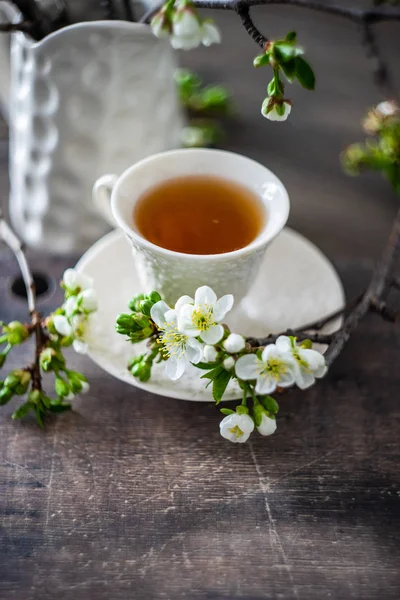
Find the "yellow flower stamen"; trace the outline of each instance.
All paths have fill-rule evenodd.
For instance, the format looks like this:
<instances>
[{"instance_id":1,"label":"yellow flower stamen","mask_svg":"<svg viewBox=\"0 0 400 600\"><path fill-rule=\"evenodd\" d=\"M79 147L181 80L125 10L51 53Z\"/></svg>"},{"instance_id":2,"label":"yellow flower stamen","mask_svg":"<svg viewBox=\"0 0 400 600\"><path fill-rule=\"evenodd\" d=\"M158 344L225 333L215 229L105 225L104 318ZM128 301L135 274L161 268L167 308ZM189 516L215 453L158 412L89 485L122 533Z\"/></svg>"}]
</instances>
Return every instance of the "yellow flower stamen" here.
<instances>
[{"instance_id":1,"label":"yellow flower stamen","mask_svg":"<svg viewBox=\"0 0 400 600\"><path fill-rule=\"evenodd\" d=\"M232 428L229 428L229 430L232 434L236 436L236 438L240 438L245 433L240 429L241 428L237 425Z\"/></svg>"},{"instance_id":2,"label":"yellow flower stamen","mask_svg":"<svg viewBox=\"0 0 400 600\"><path fill-rule=\"evenodd\" d=\"M193 310L192 315L192 322L195 327L201 331L207 330L216 324L213 313L213 306L206 304L202 305L199 305Z\"/></svg>"},{"instance_id":3,"label":"yellow flower stamen","mask_svg":"<svg viewBox=\"0 0 400 600\"><path fill-rule=\"evenodd\" d=\"M186 349L186 344L189 337L179 332L177 326L173 325L170 323L165 322L163 328L163 334L159 337L158 342L163 345L162 352L166 358L175 357L173 358L179 359L183 357L185 353Z\"/></svg>"},{"instance_id":4,"label":"yellow flower stamen","mask_svg":"<svg viewBox=\"0 0 400 600\"><path fill-rule=\"evenodd\" d=\"M265 376L269 375L277 380L288 371L288 366L277 358L270 358L267 362L263 362L259 367L259 371L261 376Z\"/></svg>"}]
</instances>

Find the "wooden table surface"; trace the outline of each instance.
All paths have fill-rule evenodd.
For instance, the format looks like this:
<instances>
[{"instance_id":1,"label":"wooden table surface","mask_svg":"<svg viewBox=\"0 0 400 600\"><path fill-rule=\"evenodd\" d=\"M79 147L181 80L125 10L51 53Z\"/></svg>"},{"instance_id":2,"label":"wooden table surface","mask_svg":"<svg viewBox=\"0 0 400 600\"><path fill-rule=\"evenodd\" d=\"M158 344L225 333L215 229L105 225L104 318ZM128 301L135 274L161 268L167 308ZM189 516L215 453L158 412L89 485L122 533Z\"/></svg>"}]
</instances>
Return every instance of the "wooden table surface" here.
<instances>
[{"instance_id":1,"label":"wooden table surface","mask_svg":"<svg viewBox=\"0 0 400 600\"><path fill-rule=\"evenodd\" d=\"M306 393L295 392L282 399L276 435L266 439L255 434L247 445L233 445L218 436L219 413L214 406L156 397L114 380L85 358L71 357L72 366L81 368L92 382L89 394L75 401L75 411L50 421L43 432L29 419L19 424L10 421L11 405L0 411L0 600L159 600L280 599L284 600L367 599L399 600L400 590L399 367L399 335L396 327L371 316L359 329L326 378ZM298 113L282 126L265 123L258 115L266 75L252 70L251 59L256 51L233 16L219 17L226 43L210 55L204 50L184 56L211 81L223 79L235 91L241 115L229 133L226 147L249 155L271 166L288 185L293 204L291 225L315 240L334 261L350 298L363 288L388 229L397 201L377 176L350 180L341 173L336 157L342 145L359 137L357 121L365 105L378 99L363 68L365 61L350 25L286 8L262 13L263 28L281 33L297 27L320 73L320 91L312 95L292 87ZM18 268L7 250L0 250L0 319L26 318L25 304L9 292ZM61 301L55 283L77 257L44 257L30 252L33 267L51 278L50 292L40 298L40 310L49 311ZM394 27L382 26L379 31L386 51L394 51L400 42ZM0 145L0 182L3 204L7 194L5 134ZM13 353L8 364L15 368L28 359L31 349L20 348Z\"/></svg>"}]
</instances>

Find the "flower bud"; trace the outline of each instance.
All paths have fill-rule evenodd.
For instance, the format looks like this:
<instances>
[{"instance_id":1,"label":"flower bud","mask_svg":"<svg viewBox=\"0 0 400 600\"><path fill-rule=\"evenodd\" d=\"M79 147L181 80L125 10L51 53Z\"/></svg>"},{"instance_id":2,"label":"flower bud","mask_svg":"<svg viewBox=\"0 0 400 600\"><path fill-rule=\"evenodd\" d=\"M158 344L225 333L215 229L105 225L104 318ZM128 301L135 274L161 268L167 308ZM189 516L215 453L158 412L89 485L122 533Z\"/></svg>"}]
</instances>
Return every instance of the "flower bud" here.
<instances>
[{"instance_id":1,"label":"flower bud","mask_svg":"<svg viewBox=\"0 0 400 600\"><path fill-rule=\"evenodd\" d=\"M223 362L223 367L228 371L234 368L235 362L233 357L227 357Z\"/></svg>"},{"instance_id":2,"label":"flower bud","mask_svg":"<svg viewBox=\"0 0 400 600\"><path fill-rule=\"evenodd\" d=\"M169 37L171 33L171 24L164 10L162 8L152 19L150 25L153 33L157 38L161 39L165 39Z\"/></svg>"},{"instance_id":3,"label":"flower bud","mask_svg":"<svg viewBox=\"0 0 400 600\"><path fill-rule=\"evenodd\" d=\"M162 299L160 294L156 291L152 291L149 295L149 298L153 304L154 304Z\"/></svg>"},{"instance_id":4,"label":"flower bud","mask_svg":"<svg viewBox=\"0 0 400 600\"><path fill-rule=\"evenodd\" d=\"M154 303L149 299L144 299L146 300L143 300L138 303L138 307L140 312L147 316L150 316L150 312L152 307Z\"/></svg>"},{"instance_id":5,"label":"flower bud","mask_svg":"<svg viewBox=\"0 0 400 600\"><path fill-rule=\"evenodd\" d=\"M7 387L3 387L0 391L0 405L3 405L7 403L13 396L14 395L13 390Z\"/></svg>"},{"instance_id":6,"label":"flower bud","mask_svg":"<svg viewBox=\"0 0 400 600\"><path fill-rule=\"evenodd\" d=\"M54 348L47 348L41 352L40 355L40 367L43 371L47 372L51 370L52 370L52 366L53 360L56 356L57 354Z\"/></svg>"},{"instance_id":7,"label":"flower bud","mask_svg":"<svg viewBox=\"0 0 400 600\"><path fill-rule=\"evenodd\" d=\"M7 341L12 345L17 345L22 343L29 335L27 329L21 322L17 321L13 321L8 324L4 329L7 335Z\"/></svg>"},{"instance_id":8,"label":"flower bud","mask_svg":"<svg viewBox=\"0 0 400 600\"><path fill-rule=\"evenodd\" d=\"M33 390L29 393L28 400L33 404L38 404L40 401L42 396L40 391L38 390Z\"/></svg>"},{"instance_id":9,"label":"flower bud","mask_svg":"<svg viewBox=\"0 0 400 600\"><path fill-rule=\"evenodd\" d=\"M235 333L231 333L226 339L223 343L225 350L230 353L237 353L242 351L245 347L245 342L244 337L240 335Z\"/></svg>"},{"instance_id":10,"label":"flower bud","mask_svg":"<svg viewBox=\"0 0 400 600\"><path fill-rule=\"evenodd\" d=\"M80 293L77 297L77 305L82 309L89 312L93 312L97 310L98 306L98 302L97 295L94 289L86 289Z\"/></svg>"},{"instance_id":11,"label":"flower bud","mask_svg":"<svg viewBox=\"0 0 400 600\"><path fill-rule=\"evenodd\" d=\"M145 382L149 380L151 375L151 365L145 360L144 360L140 362L137 362L132 366L131 371L132 375L137 378L142 382Z\"/></svg>"},{"instance_id":12,"label":"flower bud","mask_svg":"<svg viewBox=\"0 0 400 600\"><path fill-rule=\"evenodd\" d=\"M288 117L291 111L291 102L287 100L278 98L273 96L264 99L261 110L261 114L268 119L272 121L285 121Z\"/></svg>"},{"instance_id":13,"label":"flower bud","mask_svg":"<svg viewBox=\"0 0 400 600\"><path fill-rule=\"evenodd\" d=\"M133 312L137 312L139 310L138 307L139 302L147 298L145 294L138 294L132 298L128 305L130 310Z\"/></svg>"},{"instance_id":14,"label":"flower bud","mask_svg":"<svg viewBox=\"0 0 400 600\"><path fill-rule=\"evenodd\" d=\"M4 386L12 390L13 390L20 384L22 372L21 370L15 370L10 373L6 378L4 382Z\"/></svg>"},{"instance_id":15,"label":"flower bud","mask_svg":"<svg viewBox=\"0 0 400 600\"><path fill-rule=\"evenodd\" d=\"M217 359L218 353L214 346L209 345L205 345L203 349L203 356L205 361L209 363L214 363Z\"/></svg>"},{"instance_id":16,"label":"flower bud","mask_svg":"<svg viewBox=\"0 0 400 600\"><path fill-rule=\"evenodd\" d=\"M66 382L61 378L57 377L55 381L55 391L58 396L62 398L67 398L70 392L70 388Z\"/></svg>"}]
</instances>

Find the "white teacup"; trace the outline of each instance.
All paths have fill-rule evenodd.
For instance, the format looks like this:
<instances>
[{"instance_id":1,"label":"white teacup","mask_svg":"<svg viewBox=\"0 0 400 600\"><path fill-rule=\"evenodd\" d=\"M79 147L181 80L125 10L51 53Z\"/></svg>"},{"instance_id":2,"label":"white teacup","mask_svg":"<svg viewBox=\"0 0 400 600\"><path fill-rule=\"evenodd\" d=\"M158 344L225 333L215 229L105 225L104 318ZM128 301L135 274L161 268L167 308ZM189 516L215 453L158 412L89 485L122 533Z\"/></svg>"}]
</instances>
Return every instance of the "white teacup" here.
<instances>
[{"instance_id":1,"label":"white teacup","mask_svg":"<svg viewBox=\"0 0 400 600\"><path fill-rule=\"evenodd\" d=\"M113 225L117 224L125 233L133 246L135 263L143 285L143 292L157 290L167 302L174 303L179 296L186 294L193 296L199 286L207 284L220 296L229 293L233 294L237 303L245 296L255 279L268 244L277 236L287 221L290 206L288 194L282 183L270 170L251 159L231 152L207 149L187 149L166 152L154 155L135 164L118 177L114 175L105 175L96 182L93 191L94 203L106 219ZM201 255L186 254L173 251L155 245L142 236L133 222L133 208L141 196L151 187L168 179L188 175L212 175L222 177L246 186L257 194L266 207L266 221L260 234L249 244L241 249L221 254Z\"/></svg>"}]
</instances>

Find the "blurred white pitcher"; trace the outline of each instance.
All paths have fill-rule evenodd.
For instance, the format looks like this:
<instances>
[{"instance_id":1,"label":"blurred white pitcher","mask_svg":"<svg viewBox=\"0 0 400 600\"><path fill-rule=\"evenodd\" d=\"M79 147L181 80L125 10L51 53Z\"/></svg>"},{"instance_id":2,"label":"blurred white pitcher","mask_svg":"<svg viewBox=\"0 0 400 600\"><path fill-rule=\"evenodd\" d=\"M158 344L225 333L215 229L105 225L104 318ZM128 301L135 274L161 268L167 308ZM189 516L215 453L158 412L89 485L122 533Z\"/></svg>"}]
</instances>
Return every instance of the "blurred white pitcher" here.
<instances>
[{"instance_id":1,"label":"blurred white pitcher","mask_svg":"<svg viewBox=\"0 0 400 600\"><path fill-rule=\"evenodd\" d=\"M160 151L178 147L182 120L173 74L176 66L173 53L168 43L154 38L148 26L122 21L95 21L75 24L55 32L38 42L21 32L12 33L10 59L5 43L0 49L0 89L9 96L9 105L4 112L8 117L10 129L10 215L14 227L27 244L46 251L63 252L83 250L108 229L93 207L90 196L93 184L103 172L122 173L128 166L145 157ZM18 22L22 17L13 5L0 1L0 20ZM10 60L10 68L3 63Z\"/></svg>"},{"instance_id":2,"label":"blurred white pitcher","mask_svg":"<svg viewBox=\"0 0 400 600\"><path fill-rule=\"evenodd\" d=\"M290 205L288 195L282 182L266 167L244 156L230 152L206 149L188 149L161 153L143 160L130 168L119 177L112 175L105 175L96 182L93 192L94 203L109 222L116 224L124 231L134 250L134 259L145 291L157 290L167 302L173 303L184 294L193 295L198 286L208 284L220 296L232 292L237 303L247 294L256 277L264 254L270 242L280 233L288 218ZM180 253L163 248L145 239L139 231L133 218L133 210L137 201L149 188L168 179L187 175L209 175L218 176L247 187L261 199L266 211L266 222L257 237L245 247L230 252L208 255Z\"/></svg>"}]
</instances>

